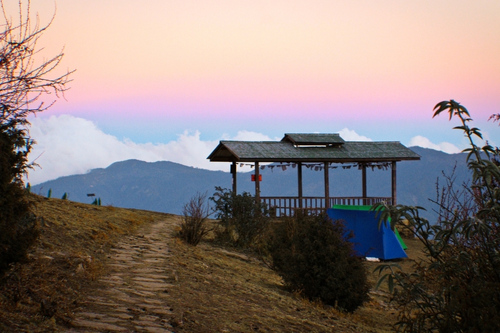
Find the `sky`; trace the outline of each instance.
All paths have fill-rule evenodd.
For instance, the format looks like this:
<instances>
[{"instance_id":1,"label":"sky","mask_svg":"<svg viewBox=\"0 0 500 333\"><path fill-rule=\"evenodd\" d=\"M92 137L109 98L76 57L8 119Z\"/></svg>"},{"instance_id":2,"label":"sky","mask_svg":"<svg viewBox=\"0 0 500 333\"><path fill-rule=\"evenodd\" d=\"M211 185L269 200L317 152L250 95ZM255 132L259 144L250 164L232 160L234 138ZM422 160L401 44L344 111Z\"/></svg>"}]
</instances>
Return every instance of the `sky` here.
<instances>
[{"instance_id":1,"label":"sky","mask_svg":"<svg viewBox=\"0 0 500 333\"><path fill-rule=\"evenodd\" d=\"M62 0L54 1L32 1L31 15L37 12L42 24L54 20L39 42L41 57L47 57L63 50L64 58L57 71L76 70L69 85L70 89L52 108L31 118L30 134L38 142L30 158L41 166L30 172L28 179L32 184L109 165L113 162L133 158L149 161L168 160L196 167L229 171L228 163L209 163L206 158L221 140L279 140L287 133L340 133L345 140L399 141L407 146L417 145L453 153L465 148L467 143L462 133L451 128L459 124L444 115L433 119L433 108L439 101L454 99L469 109L475 125L490 143L500 145L500 127L487 119L491 114L500 112L500 4L498 0L430 0L408 1L395 0L361 1L309 0L263 1L218 0L204 1L176 0Z\"/></svg>"}]
</instances>

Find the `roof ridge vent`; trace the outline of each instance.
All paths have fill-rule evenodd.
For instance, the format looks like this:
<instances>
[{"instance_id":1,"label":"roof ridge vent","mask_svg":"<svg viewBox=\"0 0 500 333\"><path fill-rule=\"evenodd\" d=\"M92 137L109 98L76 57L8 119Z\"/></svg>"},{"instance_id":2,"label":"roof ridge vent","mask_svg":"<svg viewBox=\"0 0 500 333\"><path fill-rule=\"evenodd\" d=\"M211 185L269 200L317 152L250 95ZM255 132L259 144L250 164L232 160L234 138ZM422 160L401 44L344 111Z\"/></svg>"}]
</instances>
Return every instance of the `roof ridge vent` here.
<instances>
[{"instance_id":1,"label":"roof ridge vent","mask_svg":"<svg viewBox=\"0 0 500 333\"><path fill-rule=\"evenodd\" d=\"M299 148L322 148L335 147L339 147L343 144L306 144L301 143L303 144L294 144L294 147Z\"/></svg>"},{"instance_id":2,"label":"roof ridge vent","mask_svg":"<svg viewBox=\"0 0 500 333\"><path fill-rule=\"evenodd\" d=\"M325 134L317 133L287 133L281 141L284 142L290 142L296 147L338 147L344 144L346 142L336 133L329 133Z\"/></svg>"}]
</instances>

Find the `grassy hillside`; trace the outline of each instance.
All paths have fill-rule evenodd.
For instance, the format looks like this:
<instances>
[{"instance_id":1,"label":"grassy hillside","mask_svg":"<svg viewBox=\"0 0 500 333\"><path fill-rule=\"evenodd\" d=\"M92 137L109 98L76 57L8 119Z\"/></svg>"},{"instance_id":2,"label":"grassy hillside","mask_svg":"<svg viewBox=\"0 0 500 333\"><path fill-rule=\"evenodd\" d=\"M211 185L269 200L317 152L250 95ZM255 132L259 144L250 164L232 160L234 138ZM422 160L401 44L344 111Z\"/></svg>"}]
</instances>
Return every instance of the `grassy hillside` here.
<instances>
[{"instance_id":1,"label":"grassy hillside","mask_svg":"<svg viewBox=\"0 0 500 333\"><path fill-rule=\"evenodd\" d=\"M174 215L144 211L87 205L59 199L50 199L34 196L35 212L40 222L41 238L25 263L15 265L0 283L0 331L27 331L38 332L63 331L71 326L75 311L82 303L88 293L99 285L99 278L106 275L109 251L124 235L136 233L159 221L167 221L165 227L171 231L165 240L172 259L168 263L165 271L174 287L169 292L170 300L166 306L172 309L171 323L175 324L177 332L208 332L226 330L230 332L322 332L332 331L353 332L388 332L396 319L396 312L388 303L387 294L383 291L371 292L371 300L362 308L350 315L339 312L332 308L302 299L299 295L290 293L283 288L280 278L260 261L249 254L218 247L210 242L204 242L196 247L187 246L174 236L180 218ZM420 252L417 242L408 240L410 258ZM367 269L371 272L377 264L367 262ZM411 263L411 259L400 263L408 267ZM370 280L374 283L377 277L370 274Z\"/></svg>"},{"instance_id":2,"label":"grassy hillside","mask_svg":"<svg viewBox=\"0 0 500 333\"><path fill-rule=\"evenodd\" d=\"M168 218L167 214L103 207L76 203L64 200L43 198L38 196L33 196L36 214L41 232L41 236L36 246L29 255L27 262L15 265L0 283L0 332L31 331L36 332L51 331L70 322L72 318L72 311L76 308L88 289L96 282L98 277L106 272L106 255L113 244L122 236L134 232L140 227L156 220Z\"/></svg>"}]
</instances>

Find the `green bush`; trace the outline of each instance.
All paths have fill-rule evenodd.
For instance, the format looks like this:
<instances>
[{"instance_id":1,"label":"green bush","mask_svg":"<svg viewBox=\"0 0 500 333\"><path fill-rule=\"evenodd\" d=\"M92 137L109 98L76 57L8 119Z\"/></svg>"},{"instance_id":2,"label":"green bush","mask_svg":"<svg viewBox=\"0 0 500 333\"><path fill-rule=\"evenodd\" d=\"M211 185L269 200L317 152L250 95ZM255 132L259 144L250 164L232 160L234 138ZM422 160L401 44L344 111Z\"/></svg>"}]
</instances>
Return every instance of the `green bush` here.
<instances>
[{"instance_id":1,"label":"green bush","mask_svg":"<svg viewBox=\"0 0 500 333\"><path fill-rule=\"evenodd\" d=\"M474 142L473 138L482 138L479 129L469 127L470 115L464 107L452 100L439 103L435 108L434 117L447 110L450 118L459 117L461 125L454 128L463 131L471 146L464 151L468 153L467 162L472 175L472 184L453 184L453 178L449 178L436 203L440 215L437 223L431 223L420 215L421 207L397 206L387 206L381 218L391 217L394 222L405 219L410 222L408 228L424 246L425 252L424 258L416 261L413 272L403 272L394 265L385 264L378 267L379 272L389 272L380 277L379 284L387 279L393 292L393 301L399 308L398 330L408 332L500 332L500 251L500 180L499 151L487 144L480 149Z\"/></svg>"},{"instance_id":2,"label":"green bush","mask_svg":"<svg viewBox=\"0 0 500 333\"><path fill-rule=\"evenodd\" d=\"M189 244L196 246L210 230L207 224L207 220L210 215L210 209L206 199L206 194L197 193L183 208L183 218L180 226L179 237Z\"/></svg>"},{"instance_id":3,"label":"green bush","mask_svg":"<svg viewBox=\"0 0 500 333\"><path fill-rule=\"evenodd\" d=\"M26 140L24 130L18 129L11 124L0 124L0 274L4 272L8 268L10 263L16 262L22 260L25 256L29 248L34 242L38 235L34 216L30 211L30 205L27 196L28 194L24 188L21 177L27 166L26 163L28 153L30 148L30 143Z\"/></svg>"},{"instance_id":4,"label":"green bush","mask_svg":"<svg viewBox=\"0 0 500 333\"><path fill-rule=\"evenodd\" d=\"M224 242L228 242L236 246L247 247L257 242L264 233L269 223L269 211L266 205L256 200L252 195L247 192L235 195L232 191L220 187L216 187L216 191L213 197L209 198L215 203L215 209L216 218L220 221L218 230L216 230L216 235L217 239Z\"/></svg>"},{"instance_id":5,"label":"green bush","mask_svg":"<svg viewBox=\"0 0 500 333\"><path fill-rule=\"evenodd\" d=\"M341 223L335 222L323 215L314 216L300 215L293 218L286 218L282 221L275 224L268 245L269 252L272 259L272 267L283 279L286 286L292 290L301 292L304 296L312 300L320 300L324 303L352 313L368 299L369 285L367 279L367 273L361 258L355 256L352 245L349 241L350 235L346 235L345 229Z\"/></svg>"}]
</instances>

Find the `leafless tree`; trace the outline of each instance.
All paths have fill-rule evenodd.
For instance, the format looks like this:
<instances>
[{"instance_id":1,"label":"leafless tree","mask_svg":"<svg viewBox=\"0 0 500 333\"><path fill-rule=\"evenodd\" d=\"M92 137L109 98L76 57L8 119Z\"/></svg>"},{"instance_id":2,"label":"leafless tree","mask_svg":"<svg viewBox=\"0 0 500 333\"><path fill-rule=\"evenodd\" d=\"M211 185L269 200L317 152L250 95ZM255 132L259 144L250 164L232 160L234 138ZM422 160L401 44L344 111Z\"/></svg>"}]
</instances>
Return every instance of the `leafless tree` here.
<instances>
[{"instance_id":1,"label":"leafless tree","mask_svg":"<svg viewBox=\"0 0 500 333\"><path fill-rule=\"evenodd\" d=\"M41 59L38 55L43 49L38 47L38 41L54 20L54 15L48 24L42 25L38 15L33 16L30 10L30 1L19 0L17 18L13 19L7 11L4 1L0 0L1 10L0 23L3 27L0 37L0 123L5 124L9 123L15 126L23 126L28 124L27 115L38 113L48 109L68 89L67 85L70 75L75 71L67 71L62 74L56 74L55 70L60 63L64 55L62 51L48 59Z\"/></svg>"},{"instance_id":2,"label":"leafless tree","mask_svg":"<svg viewBox=\"0 0 500 333\"><path fill-rule=\"evenodd\" d=\"M192 197L188 203L183 206L183 218L180 224L180 229L179 234L180 238L187 242L189 244L196 246L211 229L207 226L207 220L210 215L210 209L206 199L207 194L198 193Z\"/></svg>"}]
</instances>

